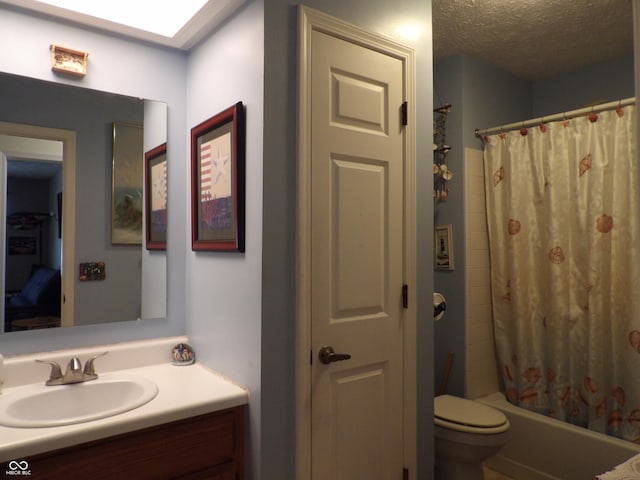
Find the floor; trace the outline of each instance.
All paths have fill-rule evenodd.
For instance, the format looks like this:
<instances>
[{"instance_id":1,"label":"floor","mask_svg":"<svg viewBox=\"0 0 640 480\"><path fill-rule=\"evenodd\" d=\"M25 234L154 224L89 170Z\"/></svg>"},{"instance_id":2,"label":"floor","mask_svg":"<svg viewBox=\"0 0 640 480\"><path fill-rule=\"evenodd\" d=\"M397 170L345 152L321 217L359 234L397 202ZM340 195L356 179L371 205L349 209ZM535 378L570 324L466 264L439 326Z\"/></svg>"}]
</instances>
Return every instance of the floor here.
<instances>
[{"instance_id":1,"label":"floor","mask_svg":"<svg viewBox=\"0 0 640 480\"><path fill-rule=\"evenodd\" d=\"M484 480L514 480L512 478L495 471L489 469L485 467L484 468Z\"/></svg>"}]
</instances>

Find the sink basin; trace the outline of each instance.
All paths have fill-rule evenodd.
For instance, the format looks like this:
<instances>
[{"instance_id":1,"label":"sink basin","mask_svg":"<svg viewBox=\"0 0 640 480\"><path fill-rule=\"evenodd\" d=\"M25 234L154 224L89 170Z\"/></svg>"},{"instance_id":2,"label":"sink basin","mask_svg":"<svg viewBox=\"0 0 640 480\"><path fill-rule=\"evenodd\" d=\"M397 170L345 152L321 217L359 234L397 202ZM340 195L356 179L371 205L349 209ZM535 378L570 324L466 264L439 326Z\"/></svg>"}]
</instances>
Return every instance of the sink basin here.
<instances>
[{"instance_id":1,"label":"sink basin","mask_svg":"<svg viewBox=\"0 0 640 480\"><path fill-rule=\"evenodd\" d=\"M18 387L0 396L0 425L12 427L32 428L39 427L51 427L81 423L117 415L137 408L151 401L158 393L157 384L145 378L128 374L114 373L101 375L97 380L81 383L57 386L46 386L41 384Z\"/></svg>"}]
</instances>

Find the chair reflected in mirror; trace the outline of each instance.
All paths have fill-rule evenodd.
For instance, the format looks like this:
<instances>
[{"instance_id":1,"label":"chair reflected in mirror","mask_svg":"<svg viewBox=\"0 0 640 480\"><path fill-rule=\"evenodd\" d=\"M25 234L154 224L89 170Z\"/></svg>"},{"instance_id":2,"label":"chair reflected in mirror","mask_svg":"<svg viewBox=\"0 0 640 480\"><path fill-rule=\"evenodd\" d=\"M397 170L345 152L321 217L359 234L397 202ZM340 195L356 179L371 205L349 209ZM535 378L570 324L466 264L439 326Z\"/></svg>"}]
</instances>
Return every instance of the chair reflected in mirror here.
<instances>
[{"instance_id":1,"label":"chair reflected in mirror","mask_svg":"<svg viewBox=\"0 0 640 480\"><path fill-rule=\"evenodd\" d=\"M10 331L27 330L60 326L61 294L61 279L60 270L38 265L34 265L29 279L23 288L18 293L5 292L5 311L4 332Z\"/></svg>"}]
</instances>

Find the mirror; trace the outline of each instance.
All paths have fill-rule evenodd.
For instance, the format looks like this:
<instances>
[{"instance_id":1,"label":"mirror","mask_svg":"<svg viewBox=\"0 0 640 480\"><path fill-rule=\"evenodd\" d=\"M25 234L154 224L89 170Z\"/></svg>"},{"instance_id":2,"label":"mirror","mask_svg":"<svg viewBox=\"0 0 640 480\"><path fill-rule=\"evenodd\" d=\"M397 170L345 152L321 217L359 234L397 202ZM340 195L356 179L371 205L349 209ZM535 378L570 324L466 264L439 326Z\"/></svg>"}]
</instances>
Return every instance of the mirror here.
<instances>
[{"instance_id":1,"label":"mirror","mask_svg":"<svg viewBox=\"0 0 640 480\"><path fill-rule=\"evenodd\" d=\"M0 187L6 196L0 207L3 219L0 240L0 285L5 293L5 309L8 297L24 296L30 304L48 297L47 308L35 308L21 315L28 320L15 327L5 312L2 324L7 331L58 326L84 325L166 316L166 251L150 251L146 249L144 236L142 176L139 180L139 191L127 191L126 204L139 224L136 243L112 243L113 212L123 210L122 203L112 208L114 185L112 173L115 156L125 166L133 163L141 176L144 171L144 152L167 142L167 104L50 82L0 73ZM125 134L114 138L114 129L145 125L137 130L143 134L134 142L139 150L129 158L119 150ZM51 310L56 281L62 288L62 297L61 322L55 323L56 312ZM29 288L34 285L41 287L36 294Z\"/></svg>"}]
</instances>

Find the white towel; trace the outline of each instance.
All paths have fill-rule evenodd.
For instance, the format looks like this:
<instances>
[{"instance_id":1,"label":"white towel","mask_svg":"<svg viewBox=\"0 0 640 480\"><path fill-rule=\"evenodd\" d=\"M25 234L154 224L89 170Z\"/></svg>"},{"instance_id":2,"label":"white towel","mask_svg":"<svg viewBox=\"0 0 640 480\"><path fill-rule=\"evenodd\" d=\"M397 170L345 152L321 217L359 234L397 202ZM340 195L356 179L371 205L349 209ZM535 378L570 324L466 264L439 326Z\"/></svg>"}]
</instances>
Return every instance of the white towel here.
<instances>
[{"instance_id":1,"label":"white towel","mask_svg":"<svg viewBox=\"0 0 640 480\"><path fill-rule=\"evenodd\" d=\"M617 466L611 471L594 477L594 480L640 480L640 454L638 454L628 460Z\"/></svg>"}]
</instances>

